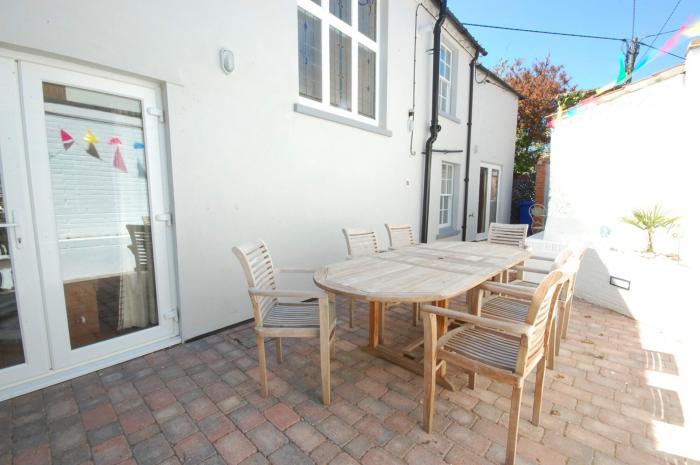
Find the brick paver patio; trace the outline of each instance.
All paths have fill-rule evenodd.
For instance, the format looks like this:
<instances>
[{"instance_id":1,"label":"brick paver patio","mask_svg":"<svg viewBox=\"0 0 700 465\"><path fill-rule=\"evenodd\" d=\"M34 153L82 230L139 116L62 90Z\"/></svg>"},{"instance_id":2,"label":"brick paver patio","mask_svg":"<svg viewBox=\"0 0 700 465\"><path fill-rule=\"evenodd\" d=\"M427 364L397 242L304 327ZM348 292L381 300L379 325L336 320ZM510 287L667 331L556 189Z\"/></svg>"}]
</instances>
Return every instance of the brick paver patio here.
<instances>
[{"instance_id":1,"label":"brick paver patio","mask_svg":"<svg viewBox=\"0 0 700 465\"><path fill-rule=\"evenodd\" d=\"M355 329L349 330L344 302L338 301L339 324L336 360L332 364L333 405L326 409L320 402L317 344L308 340L285 340L285 362L277 365L272 344L268 347L271 395L261 399L256 380L258 373L252 328L247 324L5 402L0 403L0 464L142 464L334 464L490 464L503 462L510 388L481 376L474 391L463 388L466 379L457 376L458 392L441 391L436 406L435 433L427 436L420 427L422 378L384 361L369 356L360 349L366 342L366 308L358 304ZM688 373L678 368L684 344L656 329L646 330L631 319L576 301L569 339L565 340L554 371L548 371L541 427L529 423L533 383L527 383L518 453L521 463L546 464L620 464L695 463L699 433L675 385L695 386ZM411 339L421 331L411 326L407 309L391 309L387 317L388 339L398 343Z\"/></svg>"}]
</instances>

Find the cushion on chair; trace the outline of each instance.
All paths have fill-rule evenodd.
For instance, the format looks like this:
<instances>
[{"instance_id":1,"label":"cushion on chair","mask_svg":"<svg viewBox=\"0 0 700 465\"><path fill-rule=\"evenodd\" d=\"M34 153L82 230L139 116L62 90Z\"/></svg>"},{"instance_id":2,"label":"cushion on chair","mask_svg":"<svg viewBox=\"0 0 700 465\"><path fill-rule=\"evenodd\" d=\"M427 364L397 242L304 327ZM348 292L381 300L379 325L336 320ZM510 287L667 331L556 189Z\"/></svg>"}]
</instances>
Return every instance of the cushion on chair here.
<instances>
[{"instance_id":1,"label":"cushion on chair","mask_svg":"<svg viewBox=\"0 0 700 465\"><path fill-rule=\"evenodd\" d=\"M478 327L470 327L464 326L461 331L455 333L442 348L472 360L515 373L520 341L514 337L501 333Z\"/></svg>"}]
</instances>

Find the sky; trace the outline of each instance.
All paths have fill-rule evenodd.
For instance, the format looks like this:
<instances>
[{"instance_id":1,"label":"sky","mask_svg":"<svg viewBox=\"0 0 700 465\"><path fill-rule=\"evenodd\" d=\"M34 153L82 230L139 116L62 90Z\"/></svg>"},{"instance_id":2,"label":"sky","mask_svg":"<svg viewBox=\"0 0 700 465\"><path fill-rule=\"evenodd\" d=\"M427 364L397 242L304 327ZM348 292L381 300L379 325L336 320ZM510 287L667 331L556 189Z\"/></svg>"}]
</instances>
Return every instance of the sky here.
<instances>
[{"instance_id":1,"label":"sky","mask_svg":"<svg viewBox=\"0 0 700 465\"><path fill-rule=\"evenodd\" d=\"M625 38L632 37L633 0L448 0L448 7L463 22L532 29ZM485 66L492 67L504 59L514 60L522 57L525 63L550 55L552 63L562 65L579 89L598 88L616 79L618 71L618 57L624 46L621 42L554 36L466 26L488 53L481 61ZM642 41L650 44L675 5L678 0L636 0L635 35L639 37L650 36ZM694 20L700 19L700 0L682 0L664 30L676 29L690 18ZM664 54L635 73L634 80L681 63L680 59ZM671 52L684 57L690 39L683 37ZM659 49L672 34L660 35L653 45ZM642 47L638 59L647 51L648 47ZM656 54L653 49L648 54Z\"/></svg>"}]
</instances>

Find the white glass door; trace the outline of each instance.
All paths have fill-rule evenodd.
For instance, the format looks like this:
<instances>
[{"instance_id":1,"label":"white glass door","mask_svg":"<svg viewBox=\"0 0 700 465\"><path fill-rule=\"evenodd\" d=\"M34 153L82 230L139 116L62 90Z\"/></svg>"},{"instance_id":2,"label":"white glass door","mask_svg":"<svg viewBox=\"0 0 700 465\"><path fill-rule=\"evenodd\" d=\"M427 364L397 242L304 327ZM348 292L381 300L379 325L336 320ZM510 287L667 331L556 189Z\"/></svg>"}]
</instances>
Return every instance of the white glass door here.
<instances>
[{"instance_id":1,"label":"white glass door","mask_svg":"<svg viewBox=\"0 0 700 465\"><path fill-rule=\"evenodd\" d=\"M499 206L500 179L501 169L499 166L487 164L483 163L480 168L479 183L478 214L477 221L477 240L483 240L487 238L489 226L492 222L497 222Z\"/></svg>"},{"instance_id":2,"label":"white glass door","mask_svg":"<svg viewBox=\"0 0 700 465\"><path fill-rule=\"evenodd\" d=\"M50 366L47 347L47 336L40 289L41 285L37 263L26 169L24 141L21 119L21 107L19 95L17 62L0 56L0 391L46 372Z\"/></svg>"},{"instance_id":3,"label":"white glass door","mask_svg":"<svg viewBox=\"0 0 700 465\"><path fill-rule=\"evenodd\" d=\"M177 335L167 241L169 218L165 206L162 157L159 136L158 89L32 63L21 63L21 91L25 110L24 119L42 279L44 287L51 357L54 368L70 367L144 346Z\"/></svg>"}]
</instances>

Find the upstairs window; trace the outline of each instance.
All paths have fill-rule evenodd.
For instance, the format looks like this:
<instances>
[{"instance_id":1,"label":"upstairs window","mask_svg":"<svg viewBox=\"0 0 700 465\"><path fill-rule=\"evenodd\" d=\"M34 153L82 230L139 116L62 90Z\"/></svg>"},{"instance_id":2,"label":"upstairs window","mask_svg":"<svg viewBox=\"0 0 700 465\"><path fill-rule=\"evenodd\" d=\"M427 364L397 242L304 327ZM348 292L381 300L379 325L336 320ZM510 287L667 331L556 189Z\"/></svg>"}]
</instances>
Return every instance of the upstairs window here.
<instances>
[{"instance_id":1,"label":"upstairs window","mask_svg":"<svg viewBox=\"0 0 700 465\"><path fill-rule=\"evenodd\" d=\"M302 103L340 115L375 124L377 120L378 49L379 0L297 0L299 96Z\"/></svg>"},{"instance_id":2,"label":"upstairs window","mask_svg":"<svg viewBox=\"0 0 700 465\"><path fill-rule=\"evenodd\" d=\"M439 82L439 111L445 114L452 114L452 59L453 55L451 50L446 46L441 44L440 49Z\"/></svg>"}]
</instances>

